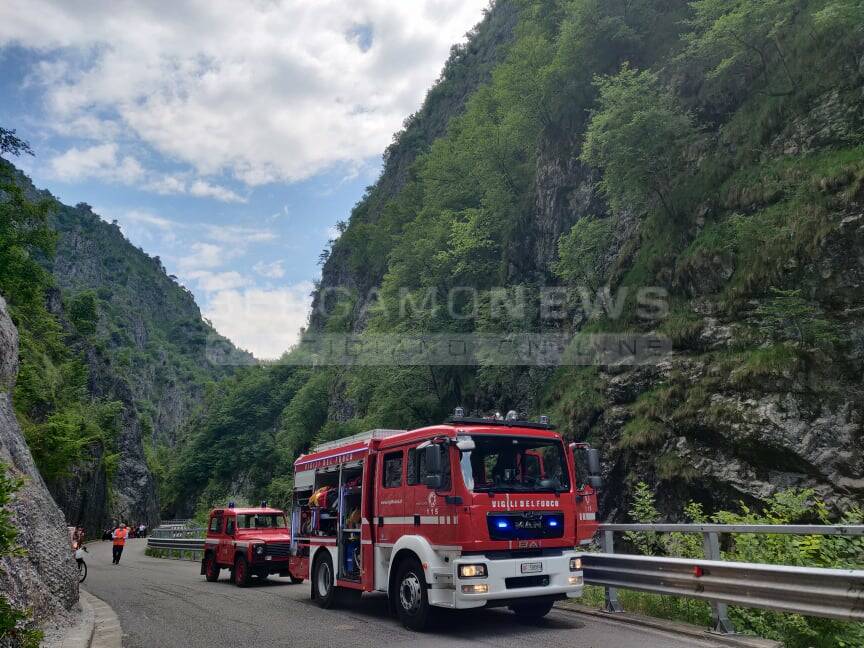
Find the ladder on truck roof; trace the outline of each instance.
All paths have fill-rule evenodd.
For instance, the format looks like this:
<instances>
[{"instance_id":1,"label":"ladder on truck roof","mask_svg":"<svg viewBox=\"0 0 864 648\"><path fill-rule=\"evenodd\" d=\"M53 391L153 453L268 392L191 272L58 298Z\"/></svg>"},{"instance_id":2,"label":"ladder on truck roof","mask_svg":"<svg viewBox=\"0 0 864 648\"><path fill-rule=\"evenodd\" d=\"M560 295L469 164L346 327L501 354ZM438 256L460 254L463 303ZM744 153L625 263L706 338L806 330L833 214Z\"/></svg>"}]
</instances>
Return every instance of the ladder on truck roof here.
<instances>
[{"instance_id":1,"label":"ladder on truck roof","mask_svg":"<svg viewBox=\"0 0 864 648\"><path fill-rule=\"evenodd\" d=\"M351 444L378 439L383 439L405 433L408 430L384 429L375 429L320 444L311 449L310 453L316 453L332 449Z\"/></svg>"}]
</instances>

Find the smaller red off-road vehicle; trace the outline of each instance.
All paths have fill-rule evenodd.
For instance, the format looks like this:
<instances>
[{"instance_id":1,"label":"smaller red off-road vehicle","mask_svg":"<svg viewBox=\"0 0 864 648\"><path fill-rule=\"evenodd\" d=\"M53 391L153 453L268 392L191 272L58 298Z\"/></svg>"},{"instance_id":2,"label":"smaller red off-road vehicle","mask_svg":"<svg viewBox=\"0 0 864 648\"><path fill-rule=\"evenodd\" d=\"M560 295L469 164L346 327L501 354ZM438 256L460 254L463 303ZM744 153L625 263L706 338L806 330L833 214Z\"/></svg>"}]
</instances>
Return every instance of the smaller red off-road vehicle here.
<instances>
[{"instance_id":1,"label":"smaller red off-road vehicle","mask_svg":"<svg viewBox=\"0 0 864 648\"><path fill-rule=\"evenodd\" d=\"M291 533L283 511L267 507L253 508L230 507L211 510L205 542L205 550L200 573L210 582L218 581L222 569L230 569L233 582L240 587L247 587L254 576L262 580L273 574L290 578L292 583L302 583L308 571L308 560L292 559L292 542Z\"/></svg>"}]
</instances>

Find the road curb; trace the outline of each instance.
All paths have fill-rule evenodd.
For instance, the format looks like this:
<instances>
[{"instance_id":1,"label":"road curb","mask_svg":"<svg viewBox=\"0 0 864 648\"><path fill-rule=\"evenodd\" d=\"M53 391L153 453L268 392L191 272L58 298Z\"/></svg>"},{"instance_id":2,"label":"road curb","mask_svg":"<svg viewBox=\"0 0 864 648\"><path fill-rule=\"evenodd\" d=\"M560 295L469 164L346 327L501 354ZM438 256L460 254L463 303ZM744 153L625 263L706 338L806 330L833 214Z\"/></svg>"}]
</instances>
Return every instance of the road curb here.
<instances>
[{"instance_id":1,"label":"road curb","mask_svg":"<svg viewBox=\"0 0 864 648\"><path fill-rule=\"evenodd\" d=\"M89 600L85 599L82 591L79 597L79 605L81 609L81 613L75 625L62 632L62 637L58 638L52 637L47 638L43 645L52 648L89 648L95 628L95 612Z\"/></svg>"},{"instance_id":2,"label":"road curb","mask_svg":"<svg viewBox=\"0 0 864 648\"><path fill-rule=\"evenodd\" d=\"M80 593L82 605L89 605L93 611L94 627L87 648L122 648L122 631L119 619L113 609L105 602L81 588Z\"/></svg>"},{"instance_id":3,"label":"road curb","mask_svg":"<svg viewBox=\"0 0 864 648\"><path fill-rule=\"evenodd\" d=\"M743 635L723 635L711 632L700 627L684 623L670 621L623 612L619 613L610 613L594 608L570 602L556 604L555 609L575 614L599 618L618 623L622 623L695 638L712 642L718 645L736 648L782 648L782 643L765 639Z\"/></svg>"}]
</instances>

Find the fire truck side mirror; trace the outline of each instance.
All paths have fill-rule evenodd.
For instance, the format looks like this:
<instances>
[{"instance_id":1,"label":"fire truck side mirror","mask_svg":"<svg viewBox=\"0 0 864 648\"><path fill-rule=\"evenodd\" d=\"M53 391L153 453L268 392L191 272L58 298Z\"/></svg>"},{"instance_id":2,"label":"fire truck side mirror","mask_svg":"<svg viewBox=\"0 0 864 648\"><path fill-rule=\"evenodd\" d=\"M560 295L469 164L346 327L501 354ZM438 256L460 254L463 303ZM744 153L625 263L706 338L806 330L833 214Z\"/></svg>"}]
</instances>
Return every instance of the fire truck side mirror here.
<instances>
[{"instance_id":1,"label":"fire truck side mirror","mask_svg":"<svg viewBox=\"0 0 864 648\"><path fill-rule=\"evenodd\" d=\"M426 473L423 478L423 484L432 489L440 489L443 483L443 451L444 449L442 445L433 443L424 448L424 456Z\"/></svg>"},{"instance_id":2,"label":"fire truck side mirror","mask_svg":"<svg viewBox=\"0 0 864 648\"><path fill-rule=\"evenodd\" d=\"M589 474L592 476L599 476L601 473L601 465L600 454L597 449L592 448L587 450L587 458Z\"/></svg>"},{"instance_id":3,"label":"fire truck side mirror","mask_svg":"<svg viewBox=\"0 0 864 648\"><path fill-rule=\"evenodd\" d=\"M589 483L593 490L596 492L602 489L603 483L603 479L598 475L593 475L589 477Z\"/></svg>"}]
</instances>

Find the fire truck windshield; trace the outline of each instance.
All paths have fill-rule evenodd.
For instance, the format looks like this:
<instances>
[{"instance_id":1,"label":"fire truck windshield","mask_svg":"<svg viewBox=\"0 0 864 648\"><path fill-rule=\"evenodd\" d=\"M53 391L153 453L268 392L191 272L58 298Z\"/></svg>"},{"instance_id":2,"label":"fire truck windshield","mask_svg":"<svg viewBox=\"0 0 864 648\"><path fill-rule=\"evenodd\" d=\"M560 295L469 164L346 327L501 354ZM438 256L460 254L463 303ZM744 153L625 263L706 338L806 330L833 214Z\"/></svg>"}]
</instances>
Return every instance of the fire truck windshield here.
<instances>
[{"instance_id":1,"label":"fire truck windshield","mask_svg":"<svg viewBox=\"0 0 864 648\"><path fill-rule=\"evenodd\" d=\"M237 514L237 529L286 529L287 525L285 516L277 514Z\"/></svg>"},{"instance_id":2,"label":"fire truck windshield","mask_svg":"<svg viewBox=\"0 0 864 648\"><path fill-rule=\"evenodd\" d=\"M522 437L486 435L472 436L475 446L474 450L462 452L460 463L463 480L467 488L476 492L564 492L570 489L569 473L563 443L559 440Z\"/></svg>"}]
</instances>

